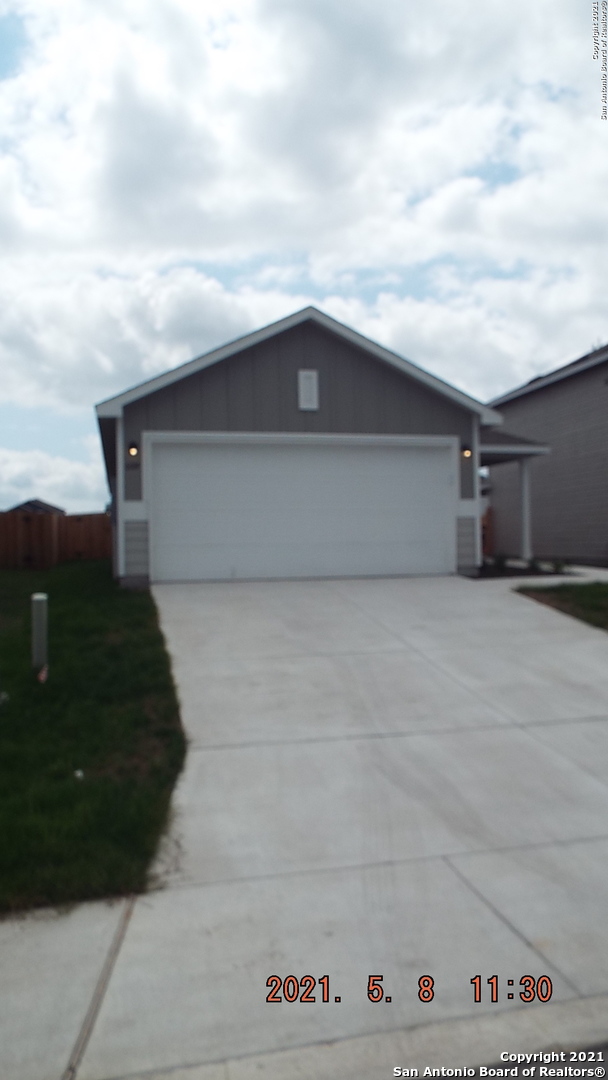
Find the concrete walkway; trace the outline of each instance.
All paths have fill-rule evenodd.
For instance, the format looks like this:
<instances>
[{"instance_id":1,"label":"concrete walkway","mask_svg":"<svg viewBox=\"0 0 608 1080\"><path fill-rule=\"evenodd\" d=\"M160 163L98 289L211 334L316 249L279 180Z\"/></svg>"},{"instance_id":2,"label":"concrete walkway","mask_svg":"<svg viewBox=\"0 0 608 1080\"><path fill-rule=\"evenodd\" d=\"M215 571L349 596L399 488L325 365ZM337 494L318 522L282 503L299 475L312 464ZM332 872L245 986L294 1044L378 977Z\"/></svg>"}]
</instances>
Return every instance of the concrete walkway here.
<instances>
[{"instance_id":1,"label":"concrete walkway","mask_svg":"<svg viewBox=\"0 0 608 1080\"><path fill-rule=\"evenodd\" d=\"M341 1080L392 1077L394 1068L457 1067L497 1061L501 1052L520 1053L561 1046L584 1048L608 1036L608 635L511 592L518 581L414 578L154 586L173 664L191 749L174 801L174 822L157 867L164 887L133 902L82 905L67 913L46 912L0 924L0 1080L111 1080L121 1077L155 1080ZM315 1001L266 1003L272 975L316 978ZM522 1003L523 976L546 977L539 988L549 1002ZM367 994L369 976L382 976L383 999L372 1003ZM419 1000L420 977L433 977L431 1001ZM608 579L608 571L581 572L581 579ZM491 1002L491 976L497 976L498 1003ZM480 976L480 1002L475 1002L474 977ZM321 1001L326 974L329 1000Z\"/></svg>"}]
</instances>

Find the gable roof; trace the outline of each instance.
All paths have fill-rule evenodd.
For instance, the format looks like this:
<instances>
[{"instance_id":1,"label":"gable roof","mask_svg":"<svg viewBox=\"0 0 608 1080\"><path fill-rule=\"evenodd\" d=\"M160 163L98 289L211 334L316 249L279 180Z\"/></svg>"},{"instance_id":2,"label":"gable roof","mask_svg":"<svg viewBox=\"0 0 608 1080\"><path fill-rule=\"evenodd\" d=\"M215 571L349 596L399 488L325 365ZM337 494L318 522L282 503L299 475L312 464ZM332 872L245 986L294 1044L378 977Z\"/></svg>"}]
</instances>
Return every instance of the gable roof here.
<instances>
[{"instance_id":1,"label":"gable roof","mask_svg":"<svg viewBox=\"0 0 608 1080\"><path fill-rule=\"evenodd\" d=\"M65 509L57 507L42 500L34 498L10 508L9 512L16 511L22 511L37 514L52 514L50 513L65 515L66 513Z\"/></svg>"},{"instance_id":2,"label":"gable roof","mask_svg":"<svg viewBox=\"0 0 608 1080\"><path fill-rule=\"evenodd\" d=\"M542 389L547 386L590 369L608 360L608 345L604 345L580 358L561 367L543 376L537 376L521 386L492 400L489 404L491 407L498 406L517 398Z\"/></svg>"},{"instance_id":3,"label":"gable roof","mask_svg":"<svg viewBox=\"0 0 608 1080\"><path fill-rule=\"evenodd\" d=\"M98 404L96 410L98 418L120 417L125 406L137 400L264 341L305 322L310 321L388 364L464 408L478 414L483 425L497 425L502 423L502 417L490 407L464 393L397 354L374 342L313 307L309 306L287 317L229 343L144 382Z\"/></svg>"}]
</instances>

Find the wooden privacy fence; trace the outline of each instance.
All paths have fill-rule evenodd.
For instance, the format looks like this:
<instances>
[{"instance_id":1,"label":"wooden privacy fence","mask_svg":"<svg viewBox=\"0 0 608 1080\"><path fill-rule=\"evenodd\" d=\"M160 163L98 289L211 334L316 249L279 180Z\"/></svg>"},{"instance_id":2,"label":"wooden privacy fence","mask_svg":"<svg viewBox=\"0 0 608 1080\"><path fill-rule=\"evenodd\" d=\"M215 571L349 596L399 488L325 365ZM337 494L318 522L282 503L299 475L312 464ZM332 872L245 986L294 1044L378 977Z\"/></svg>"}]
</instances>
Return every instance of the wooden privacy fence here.
<instances>
[{"instance_id":1,"label":"wooden privacy fence","mask_svg":"<svg viewBox=\"0 0 608 1080\"><path fill-rule=\"evenodd\" d=\"M110 557L112 552L112 533L110 517L105 513L77 515L38 514L17 510L0 513L0 568L46 569L62 562L86 559L96 559Z\"/></svg>"}]
</instances>

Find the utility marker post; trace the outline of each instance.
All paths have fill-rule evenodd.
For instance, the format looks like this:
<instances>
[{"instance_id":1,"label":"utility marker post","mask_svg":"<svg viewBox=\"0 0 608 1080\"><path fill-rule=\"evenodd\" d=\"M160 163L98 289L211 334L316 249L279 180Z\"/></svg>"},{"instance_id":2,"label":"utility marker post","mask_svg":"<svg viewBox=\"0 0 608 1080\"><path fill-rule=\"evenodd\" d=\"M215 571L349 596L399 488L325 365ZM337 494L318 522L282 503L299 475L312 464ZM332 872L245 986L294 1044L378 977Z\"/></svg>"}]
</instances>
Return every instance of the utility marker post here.
<instances>
[{"instance_id":1,"label":"utility marker post","mask_svg":"<svg viewBox=\"0 0 608 1080\"><path fill-rule=\"evenodd\" d=\"M48 664L48 595L44 593L36 593L31 595L32 617L32 666L37 669L43 669Z\"/></svg>"}]
</instances>

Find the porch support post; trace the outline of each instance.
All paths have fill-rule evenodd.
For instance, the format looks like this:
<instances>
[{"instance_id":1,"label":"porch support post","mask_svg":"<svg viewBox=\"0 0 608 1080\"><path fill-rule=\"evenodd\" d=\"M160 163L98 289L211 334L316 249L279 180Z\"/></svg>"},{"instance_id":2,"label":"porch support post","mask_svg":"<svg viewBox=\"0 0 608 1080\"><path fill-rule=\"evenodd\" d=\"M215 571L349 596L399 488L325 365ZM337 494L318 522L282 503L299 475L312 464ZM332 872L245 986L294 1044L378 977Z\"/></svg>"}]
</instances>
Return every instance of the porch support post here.
<instances>
[{"instance_id":1,"label":"porch support post","mask_svg":"<svg viewBox=\"0 0 608 1080\"><path fill-rule=\"evenodd\" d=\"M530 503L529 466L529 458L522 458L519 463L520 469L521 516L521 558L529 561L532 557L531 526Z\"/></svg>"}]
</instances>

